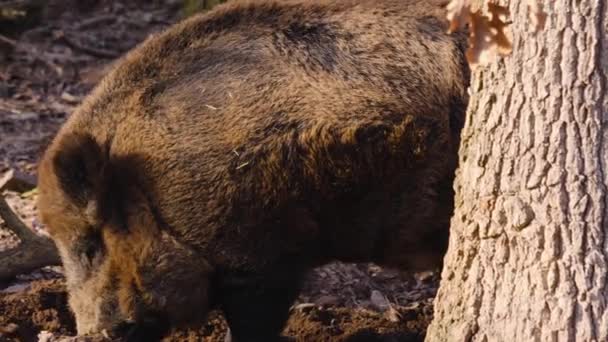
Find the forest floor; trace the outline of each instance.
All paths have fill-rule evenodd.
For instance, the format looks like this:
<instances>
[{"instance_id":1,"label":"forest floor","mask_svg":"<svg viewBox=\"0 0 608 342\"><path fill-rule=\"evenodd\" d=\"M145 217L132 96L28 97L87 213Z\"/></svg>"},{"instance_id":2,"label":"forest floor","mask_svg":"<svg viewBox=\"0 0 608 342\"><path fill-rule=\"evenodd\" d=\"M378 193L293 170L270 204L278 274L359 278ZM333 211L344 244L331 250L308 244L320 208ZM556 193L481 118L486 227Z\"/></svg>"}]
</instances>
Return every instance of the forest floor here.
<instances>
[{"instance_id":1,"label":"forest floor","mask_svg":"<svg viewBox=\"0 0 608 342\"><path fill-rule=\"evenodd\" d=\"M35 165L43 149L75 107L100 79L114 60L149 35L182 18L178 1L165 0L145 1L56 1L51 1L40 22L18 32L0 32L0 177L10 169L36 176ZM315 270L310 274L303 292L294 306L285 333L303 341L422 341L432 316L432 301L438 285L438 273L405 274L368 264L345 264L335 263ZM74 320L67 307L61 267L49 267L20 277L13 282L0 284L0 341L54 341L54 336L75 336ZM166 341L222 341L227 327L220 314L214 314L200 330L175 331ZM35 216L35 194L4 192L4 196L17 214L36 231L45 231ZM0 250L14 247L19 240L4 227L0 219Z\"/></svg>"}]
</instances>

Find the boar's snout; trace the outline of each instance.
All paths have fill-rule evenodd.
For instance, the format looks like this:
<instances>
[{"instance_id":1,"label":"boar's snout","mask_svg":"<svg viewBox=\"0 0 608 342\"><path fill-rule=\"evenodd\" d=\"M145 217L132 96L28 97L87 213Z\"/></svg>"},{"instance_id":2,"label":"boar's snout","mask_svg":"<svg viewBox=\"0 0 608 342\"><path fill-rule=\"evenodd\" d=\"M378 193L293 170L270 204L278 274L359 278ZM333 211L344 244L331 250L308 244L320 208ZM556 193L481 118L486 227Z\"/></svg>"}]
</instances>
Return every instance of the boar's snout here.
<instances>
[{"instance_id":1,"label":"boar's snout","mask_svg":"<svg viewBox=\"0 0 608 342\"><path fill-rule=\"evenodd\" d=\"M62 253L68 282L69 304L76 318L78 335L105 332L112 336L121 337L129 341L148 341L157 339L166 334L170 327L187 325L203 321L208 311L208 282L210 268L206 262L197 258L195 254L175 241L163 232L156 240L143 247L130 246L129 237L123 237L122 245L112 239L121 238L108 236L104 239L110 243L105 252L104 260L94 269L82 274L83 269L82 265L76 265L71 250Z\"/></svg>"}]
</instances>

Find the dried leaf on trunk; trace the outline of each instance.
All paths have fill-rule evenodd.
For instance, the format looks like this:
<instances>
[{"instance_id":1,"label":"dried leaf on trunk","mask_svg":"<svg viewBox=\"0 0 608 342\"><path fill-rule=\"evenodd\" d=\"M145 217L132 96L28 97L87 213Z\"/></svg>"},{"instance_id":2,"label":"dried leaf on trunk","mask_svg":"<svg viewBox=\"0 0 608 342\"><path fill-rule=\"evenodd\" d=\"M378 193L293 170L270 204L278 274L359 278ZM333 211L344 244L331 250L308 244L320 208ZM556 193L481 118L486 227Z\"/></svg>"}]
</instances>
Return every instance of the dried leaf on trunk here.
<instances>
[{"instance_id":1,"label":"dried leaf on trunk","mask_svg":"<svg viewBox=\"0 0 608 342\"><path fill-rule=\"evenodd\" d=\"M471 8L468 0L452 0L447 6L447 18L450 24L448 31L448 33L452 33L459 29L463 28L470 20Z\"/></svg>"},{"instance_id":2,"label":"dried leaf on trunk","mask_svg":"<svg viewBox=\"0 0 608 342\"><path fill-rule=\"evenodd\" d=\"M508 55L512 49L512 45L507 33L507 28L509 24L506 22L509 12L507 8L493 3L488 4L488 16L484 15L480 10L472 11L470 1L468 0L452 0L447 7L447 18L450 22L449 32L453 32L464 27L469 24L469 45L466 55L468 62L473 69L480 64L484 65L494 61L497 55Z\"/></svg>"}]
</instances>

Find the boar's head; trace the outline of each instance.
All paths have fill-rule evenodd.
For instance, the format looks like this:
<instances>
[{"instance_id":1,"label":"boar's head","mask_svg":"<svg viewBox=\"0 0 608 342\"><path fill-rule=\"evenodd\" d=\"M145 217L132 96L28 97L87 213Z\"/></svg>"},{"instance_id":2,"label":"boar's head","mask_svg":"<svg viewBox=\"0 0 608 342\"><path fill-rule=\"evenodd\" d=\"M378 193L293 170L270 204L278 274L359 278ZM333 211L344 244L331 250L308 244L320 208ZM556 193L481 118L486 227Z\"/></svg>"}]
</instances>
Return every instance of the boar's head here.
<instances>
[{"instance_id":1,"label":"boar's head","mask_svg":"<svg viewBox=\"0 0 608 342\"><path fill-rule=\"evenodd\" d=\"M200 321L207 311L210 265L192 249L178 241L163 229L147 199L138 186L137 157L128 157L109 160L108 153L88 134L69 133L59 135L40 163L39 174L39 208L40 214L58 248L65 270L71 308L75 315L78 333L83 334L102 331L136 334L163 335L170 326L185 322Z\"/></svg>"}]
</instances>

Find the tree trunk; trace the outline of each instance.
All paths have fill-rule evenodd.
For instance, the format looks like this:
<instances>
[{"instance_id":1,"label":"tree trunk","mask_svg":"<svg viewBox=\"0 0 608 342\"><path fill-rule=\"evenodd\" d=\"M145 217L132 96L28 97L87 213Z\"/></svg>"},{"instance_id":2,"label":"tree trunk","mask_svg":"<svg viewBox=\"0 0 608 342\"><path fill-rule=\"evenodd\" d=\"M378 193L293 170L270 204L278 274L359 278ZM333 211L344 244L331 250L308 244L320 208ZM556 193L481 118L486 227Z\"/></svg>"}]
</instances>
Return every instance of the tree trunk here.
<instances>
[{"instance_id":1,"label":"tree trunk","mask_svg":"<svg viewBox=\"0 0 608 342\"><path fill-rule=\"evenodd\" d=\"M460 165L456 178L456 206L441 284L435 303L435 318L427 333L426 341L608 341L608 208L607 204L608 120L607 74L608 70L608 0L542 0L548 16L545 28L535 36L528 17L527 0L511 0L509 6L512 20L513 54L473 73L471 97L460 149Z\"/></svg>"}]
</instances>

